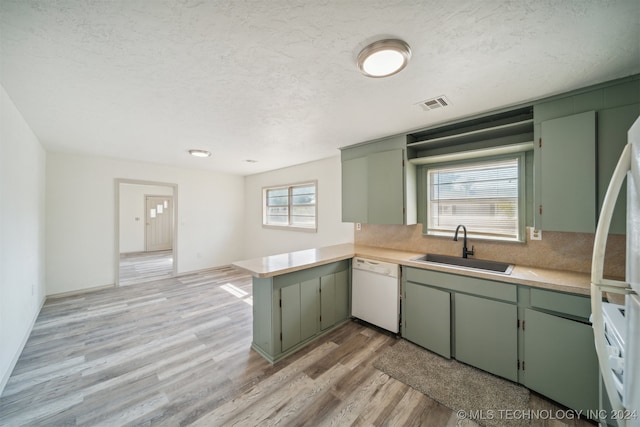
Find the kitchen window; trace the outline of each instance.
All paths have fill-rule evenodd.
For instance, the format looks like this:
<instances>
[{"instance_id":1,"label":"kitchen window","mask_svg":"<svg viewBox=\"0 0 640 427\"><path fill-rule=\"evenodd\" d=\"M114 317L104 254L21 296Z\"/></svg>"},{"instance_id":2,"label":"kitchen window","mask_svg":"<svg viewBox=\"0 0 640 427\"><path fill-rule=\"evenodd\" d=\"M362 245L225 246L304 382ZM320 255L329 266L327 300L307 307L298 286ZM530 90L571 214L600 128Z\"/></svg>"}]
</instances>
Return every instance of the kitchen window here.
<instances>
[{"instance_id":1,"label":"kitchen window","mask_svg":"<svg viewBox=\"0 0 640 427\"><path fill-rule=\"evenodd\" d=\"M524 171L525 154L523 153L504 157L422 166L420 170L421 175L419 192L419 214L425 227L425 234L431 235L452 236L458 224L466 225L470 237L499 240L522 241L524 237L525 208Z\"/></svg>"},{"instance_id":2,"label":"kitchen window","mask_svg":"<svg viewBox=\"0 0 640 427\"><path fill-rule=\"evenodd\" d=\"M263 188L263 227L272 228L277 228L296 229L315 232L317 229L317 181L298 184Z\"/></svg>"}]
</instances>

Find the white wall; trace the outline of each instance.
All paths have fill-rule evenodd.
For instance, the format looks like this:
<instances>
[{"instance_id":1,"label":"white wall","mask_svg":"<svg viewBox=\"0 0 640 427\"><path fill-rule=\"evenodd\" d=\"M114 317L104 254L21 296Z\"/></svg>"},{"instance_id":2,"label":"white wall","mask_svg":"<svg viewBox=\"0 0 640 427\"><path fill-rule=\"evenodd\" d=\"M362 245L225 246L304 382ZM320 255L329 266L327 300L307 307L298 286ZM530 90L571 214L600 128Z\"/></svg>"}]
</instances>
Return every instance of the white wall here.
<instances>
[{"instance_id":1,"label":"white wall","mask_svg":"<svg viewBox=\"0 0 640 427\"><path fill-rule=\"evenodd\" d=\"M4 387L31 331L32 326L44 301L45 293L45 229L45 170L46 154L36 137L3 88L0 86L0 395Z\"/></svg>"},{"instance_id":2,"label":"white wall","mask_svg":"<svg viewBox=\"0 0 640 427\"><path fill-rule=\"evenodd\" d=\"M245 177L245 252L246 258L250 258L337 244L354 242L353 223L341 223L341 166L340 157L336 156L318 161ZM301 231L268 229L262 227L262 188L266 187L303 182L310 180L317 180L318 226L317 234Z\"/></svg>"},{"instance_id":3,"label":"white wall","mask_svg":"<svg viewBox=\"0 0 640 427\"><path fill-rule=\"evenodd\" d=\"M117 178L177 184L178 241L176 245L179 274L228 264L243 257L243 203L244 177L199 170L176 168L146 163L124 161L97 157L78 156L59 153L47 153L47 188L46 203L47 239L46 243L47 295L57 294L115 284L115 182Z\"/></svg>"},{"instance_id":4,"label":"white wall","mask_svg":"<svg viewBox=\"0 0 640 427\"><path fill-rule=\"evenodd\" d=\"M168 186L163 186L140 184L124 183L120 183L120 201L119 224L120 234L119 249L120 253L124 253L141 252L145 250L145 197L148 195L160 196L159 195L173 196L173 188Z\"/></svg>"}]
</instances>

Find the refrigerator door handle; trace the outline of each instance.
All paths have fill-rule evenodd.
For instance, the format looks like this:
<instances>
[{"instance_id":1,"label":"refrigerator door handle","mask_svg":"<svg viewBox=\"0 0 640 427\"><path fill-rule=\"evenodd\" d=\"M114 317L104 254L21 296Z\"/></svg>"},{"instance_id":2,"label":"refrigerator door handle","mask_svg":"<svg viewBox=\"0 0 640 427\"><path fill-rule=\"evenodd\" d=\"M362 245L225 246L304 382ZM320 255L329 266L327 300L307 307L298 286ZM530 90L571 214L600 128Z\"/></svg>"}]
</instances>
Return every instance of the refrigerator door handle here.
<instances>
[{"instance_id":1,"label":"refrigerator door handle","mask_svg":"<svg viewBox=\"0 0 640 427\"><path fill-rule=\"evenodd\" d=\"M608 363L607 345L604 330L602 306L602 290L604 286L608 292L628 293L630 288L628 283L612 280L603 280L604 261L607 238L616 201L625 178L631 166L631 147L628 143L624 149L612 176L603 203L597 229L596 229L591 271L591 291L592 325L594 333L594 341L602 377L613 411L620 411L624 409L616 388L612 371ZM620 427L627 425L624 420L619 420Z\"/></svg>"}]
</instances>

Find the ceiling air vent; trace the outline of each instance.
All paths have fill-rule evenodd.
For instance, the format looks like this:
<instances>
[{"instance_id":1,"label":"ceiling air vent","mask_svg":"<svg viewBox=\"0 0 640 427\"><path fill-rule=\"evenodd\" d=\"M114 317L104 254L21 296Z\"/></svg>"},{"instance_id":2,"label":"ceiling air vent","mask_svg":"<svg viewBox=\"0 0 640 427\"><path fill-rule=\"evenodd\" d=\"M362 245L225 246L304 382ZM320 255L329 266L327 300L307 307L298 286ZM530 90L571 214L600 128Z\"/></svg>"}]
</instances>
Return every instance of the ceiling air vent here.
<instances>
[{"instance_id":1,"label":"ceiling air vent","mask_svg":"<svg viewBox=\"0 0 640 427\"><path fill-rule=\"evenodd\" d=\"M429 111L449 106L451 104L449 100L443 95L423 101L422 100L419 104L425 111Z\"/></svg>"}]
</instances>

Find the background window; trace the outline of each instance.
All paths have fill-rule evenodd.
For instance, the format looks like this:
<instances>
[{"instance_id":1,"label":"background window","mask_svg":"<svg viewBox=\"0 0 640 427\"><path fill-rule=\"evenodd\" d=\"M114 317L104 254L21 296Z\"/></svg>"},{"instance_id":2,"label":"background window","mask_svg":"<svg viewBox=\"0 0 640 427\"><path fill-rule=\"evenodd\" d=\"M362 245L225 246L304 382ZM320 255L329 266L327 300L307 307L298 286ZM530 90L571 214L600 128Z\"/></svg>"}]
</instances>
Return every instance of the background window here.
<instances>
[{"instance_id":1,"label":"background window","mask_svg":"<svg viewBox=\"0 0 640 427\"><path fill-rule=\"evenodd\" d=\"M451 165L436 165L425 168L426 178L426 210L427 234L440 235L452 235L457 225L464 224L471 235L478 237L495 238L509 240L520 240L523 203L521 185L521 156L516 157L460 163Z\"/></svg>"},{"instance_id":2,"label":"background window","mask_svg":"<svg viewBox=\"0 0 640 427\"><path fill-rule=\"evenodd\" d=\"M264 205L263 226L269 226L298 228L316 230L317 205L316 200L316 182L285 186L273 187L263 189L263 199Z\"/></svg>"}]
</instances>

